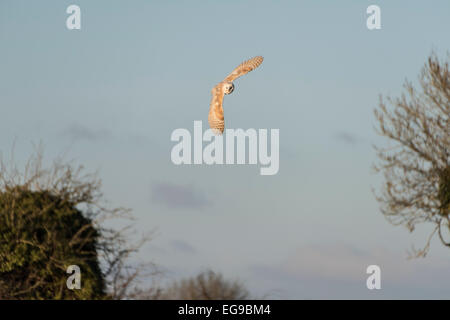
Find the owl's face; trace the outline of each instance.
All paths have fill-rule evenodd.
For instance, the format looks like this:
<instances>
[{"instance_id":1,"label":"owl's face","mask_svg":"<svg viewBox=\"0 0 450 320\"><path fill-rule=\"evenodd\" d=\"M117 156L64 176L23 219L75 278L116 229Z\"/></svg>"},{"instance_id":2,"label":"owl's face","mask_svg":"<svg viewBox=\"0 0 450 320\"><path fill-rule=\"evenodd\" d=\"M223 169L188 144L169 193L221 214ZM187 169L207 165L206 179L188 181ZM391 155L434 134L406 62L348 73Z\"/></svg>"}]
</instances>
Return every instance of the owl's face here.
<instances>
[{"instance_id":1,"label":"owl's face","mask_svg":"<svg viewBox=\"0 0 450 320\"><path fill-rule=\"evenodd\" d=\"M225 95L226 94L231 94L233 92L234 88L234 84L230 82L226 82L223 87Z\"/></svg>"}]
</instances>

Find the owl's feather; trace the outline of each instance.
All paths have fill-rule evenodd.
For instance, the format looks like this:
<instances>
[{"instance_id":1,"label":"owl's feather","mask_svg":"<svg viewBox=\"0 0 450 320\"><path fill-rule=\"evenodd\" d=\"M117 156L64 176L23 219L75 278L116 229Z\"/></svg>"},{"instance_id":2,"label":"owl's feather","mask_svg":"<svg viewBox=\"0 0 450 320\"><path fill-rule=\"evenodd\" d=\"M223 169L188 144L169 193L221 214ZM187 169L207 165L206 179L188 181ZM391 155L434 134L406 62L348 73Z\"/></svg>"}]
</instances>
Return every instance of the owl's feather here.
<instances>
[{"instance_id":1,"label":"owl's feather","mask_svg":"<svg viewBox=\"0 0 450 320\"><path fill-rule=\"evenodd\" d=\"M255 57L243 62L237 67L233 70L233 72L228 75L224 80L224 82L231 82L243 75L244 75L258 67L263 61L263 57L261 56L257 56Z\"/></svg>"},{"instance_id":2,"label":"owl's feather","mask_svg":"<svg viewBox=\"0 0 450 320\"><path fill-rule=\"evenodd\" d=\"M210 109L208 117L208 121L210 125L211 129L213 129L214 133L218 134L222 134L224 129L224 123L223 104L224 92L223 88L222 83L217 84L212 90L212 97L210 105Z\"/></svg>"}]
</instances>

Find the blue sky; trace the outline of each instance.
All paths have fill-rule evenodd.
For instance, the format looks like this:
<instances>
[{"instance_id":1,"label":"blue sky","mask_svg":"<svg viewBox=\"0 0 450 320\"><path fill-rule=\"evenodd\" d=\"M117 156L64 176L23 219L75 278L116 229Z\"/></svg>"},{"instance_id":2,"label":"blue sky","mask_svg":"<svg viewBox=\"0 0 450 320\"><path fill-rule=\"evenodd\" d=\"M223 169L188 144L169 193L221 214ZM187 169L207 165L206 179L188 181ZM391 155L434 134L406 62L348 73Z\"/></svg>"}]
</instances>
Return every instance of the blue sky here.
<instances>
[{"instance_id":1,"label":"blue sky","mask_svg":"<svg viewBox=\"0 0 450 320\"><path fill-rule=\"evenodd\" d=\"M374 132L373 108L377 105L379 94L399 95L405 79L415 80L432 49L442 56L450 49L450 3L446 1L328 1L171 1L39 1L7 0L0 3L0 151L8 156L14 141L16 158L22 161L31 153L33 143L43 142L48 160L62 153L91 170L99 170L105 196L113 204L132 208L140 231L157 230L154 240L140 252L140 259L153 261L167 269L167 278L176 279L209 268L222 272L227 277L240 279L257 295L269 293L276 298L450 298L450 252L435 241L426 260L406 260L406 250L423 245L430 228L424 226L411 235L405 228L390 225L379 211L371 189L379 187L381 180L371 170L375 157L371 144L383 142ZM280 128L280 170L276 176L259 176L259 166L174 166L170 160L170 133L177 128L193 129L193 120L207 120L211 89L242 61L260 54L266 58L260 68L235 82L235 91L224 100L227 122L237 128ZM382 290L374 292L365 288L366 266L379 264L382 271ZM375 3L381 7L382 30L370 31L366 28L366 7ZM72 3L81 7L82 30L66 30L66 9Z\"/></svg>"}]
</instances>

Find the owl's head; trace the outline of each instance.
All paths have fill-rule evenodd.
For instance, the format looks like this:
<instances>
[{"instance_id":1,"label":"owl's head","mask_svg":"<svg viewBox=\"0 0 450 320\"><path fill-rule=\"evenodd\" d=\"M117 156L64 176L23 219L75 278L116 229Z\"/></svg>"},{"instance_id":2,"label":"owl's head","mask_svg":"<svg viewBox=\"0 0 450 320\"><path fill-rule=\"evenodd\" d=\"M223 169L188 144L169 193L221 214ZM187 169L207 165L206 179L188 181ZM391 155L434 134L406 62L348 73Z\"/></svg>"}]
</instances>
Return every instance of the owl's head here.
<instances>
[{"instance_id":1,"label":"owl's head","mask_svg":"<svg viewBox=\"0 0 450 320\"><path fill-rule=\"evenodd\" d=\"M233 92L234 88L234 84L231 82L225 82L223 85L223 89L225 94L231 94Z\"/></svg>"}]
</instances>

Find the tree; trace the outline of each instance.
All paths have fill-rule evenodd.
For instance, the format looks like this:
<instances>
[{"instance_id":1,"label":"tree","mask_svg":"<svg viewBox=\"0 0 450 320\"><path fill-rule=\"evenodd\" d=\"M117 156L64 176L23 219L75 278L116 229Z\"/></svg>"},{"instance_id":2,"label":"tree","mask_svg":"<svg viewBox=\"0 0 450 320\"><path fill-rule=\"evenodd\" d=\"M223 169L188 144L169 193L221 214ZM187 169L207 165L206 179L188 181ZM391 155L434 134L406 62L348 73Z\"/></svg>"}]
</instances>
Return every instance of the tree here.
<instances>
[{"instance_id":1,"label":"tree","mask_svg":"<svg viewBox=\"0 0 450 320\"><path fill-rule=\"evenodd\" d=\"M225 280L221 274L214 273L213 271L200 272L196 277L185 279L178 282L176 281L165 289L161 289L156 295L154 291L153 298L171 300L241 300L249 298L249 294L245 287L237 281L233 281Z\"/></svg>"},{"instance_id":2,"label":"tree","mask_svg":"<svg viewBox=\"0 0 450 320\"><path fill-rule=\"evenodd\" d=\"M420 90L416 90L410 82L406 81L404 88L407 92L399 98L387 98L387 105L381 96L378 109L374 110L378 125L378 134L388 138L393 144L387 147L376 147L377 155L379 162L375 166L376 172L382 172L384 176L384 182L382 194L376 196L381 205L381 211L389 221L395 225L404 225L412 232L417 224L424 223L430 223L434 225L434 230L430 235L424 249L415 252L416 256L425 256L429 249L431 239L437 233L441 242L446 246L450 247L450 239L446 239L444 231L449 231L450 223L450 75L448 62L440 61L436 55L432 53L423 68L419 78Z\"/></svg>"},{"instance_id":3,"label":"tree","mask_svg":"<svg viewBox=\"0 0 450 320\"><path fill-rule=\"evenodd\" d=\"M103 223L106 219L122 217L129 218L129 210L122 208L110 209L102 205L103 197L100 191L101 184L95 175L83 174L83 167L75 168L58 160L49 168L43 168L41 152L31 157L23 173L13 163L9 168L1 161L0 168L0 299L124 299L139 278L141 267L132 267L126 263L128 257L140 247L149 238L144 238L138 243L128 243L125 230L116 230L104 227ZM69 275L65 272L70 265L78 265L81 270L82 285L80 290L69 290L65 284Z\"/></svg>"}]
</instances>

